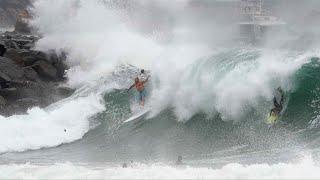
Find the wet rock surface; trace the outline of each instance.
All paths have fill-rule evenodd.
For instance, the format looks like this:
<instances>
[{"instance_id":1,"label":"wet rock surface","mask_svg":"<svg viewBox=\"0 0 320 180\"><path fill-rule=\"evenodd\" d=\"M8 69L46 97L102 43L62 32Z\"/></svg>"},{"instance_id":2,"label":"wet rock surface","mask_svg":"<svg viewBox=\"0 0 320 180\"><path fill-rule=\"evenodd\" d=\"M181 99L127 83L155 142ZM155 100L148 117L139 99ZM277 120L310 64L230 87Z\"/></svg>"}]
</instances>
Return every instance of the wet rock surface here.
<instances>
[{"instance_id":1,"label":"wet rock surface","mask_svg":"<svg viewBox=\"0 0 320 180\"><path fill-rule=\"evenodd\" d=\"M54 102L71 95L73 91L72 89L64 88L58 86L65 80L64 75L65 70L68 68L65 64L65 55L61 55L57 54L53 51L48 52L44 52L33 50L34 44L37 41L38 37L30 35L24 35L14 32L0 34L0 115L9 116L15 114L23 114L29 109L36 106L41 107L45 107Z\"/></svg>"}]
</instances>

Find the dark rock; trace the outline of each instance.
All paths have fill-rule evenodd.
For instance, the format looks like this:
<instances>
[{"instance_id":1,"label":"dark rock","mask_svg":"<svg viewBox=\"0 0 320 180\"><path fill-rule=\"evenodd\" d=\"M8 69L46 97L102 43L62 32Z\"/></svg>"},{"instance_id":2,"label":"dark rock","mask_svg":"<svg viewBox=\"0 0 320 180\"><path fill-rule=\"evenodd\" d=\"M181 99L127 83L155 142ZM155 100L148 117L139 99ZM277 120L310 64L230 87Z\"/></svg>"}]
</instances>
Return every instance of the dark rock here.
<instances>
[{"instance_id":1,"label":"dark rock","mask_svg":"<svg viewBox=\"0 0 320 180\"><path fill-rule=\"evenodd\" d=\"M2 89L11 87L10 86L10 84L11 78L9 77L5 74L1 72L0 73L0 88Z\"/></svg>"},{"instance_id":2,"label":"dark rock","mask_svg":"<svg viewBox=\"0 0 320 180\"><path fill-rule=\"evenodd\" d=\"M54 51L49 51L45 53L40 51L30 50L33 46L38 37L29 35L22 35L15 32L7 32L0 36L0 41L4 42L3 46L6 48L7 45L9 47L0 59L0 114L7 116L24 113L30 108L34 106L45 107L61 99L69 96L73 94L74 90L64 87L60 87L58 82L64 80L64 74L66 69L68 68L65 63L66 59L66 53L58 54ZM5 101L5 107L1 108L1 97L3 97Z\"/></svg>"},{"instance_id":3,"label":"dark rock","mask_svg":"<svg viewBox=\"0 0 320 180\"><path fill-rule=\"evenodd\" d=\"M24 76L27 80L34 81L38 81L39 79L38 75L34 70L34 69L30 67L27 67L23 69L24 71Z\"/></svg>"},{"instance_id":4,"label":"dark rock","mask_svg":"<svg viewBox=\"0 0 320 180\"><path fill-rule=\"evenodd\" d=\"M21 98L23 99L19 99L15 102L17 103L21 106L25 107L29 108L27 107L37 106L39 104L39 100L31 98Z\"/></svg>"},{"instance_id":5,"label":"dark rock","mask_svg":"<svg viewBox=\"0 0 320 180\"><path fill-rule=\"evenodd\" d=\"M60 80L64 80L65 71L68 69L67 65L65 64L67 56L65 52L62 52L59 56L56 54L55 53L50 56L51 61L56 69L57 69L57 78Z\"/></svg>"},{"instance_id":6,"label":"dark rock","mask_svg":"<svg viewBox=\"0 0 320 180\"><path fill-rule=\"evenodd\" d=\"M44 52L38 51L29 51L32 52L32 55L40 59L47 59L48 57Z\"/></svg>"},{"instance_id":7,"label":"dark rock","mask_svg":"<svg viewBox=\"0 0 320 180\"><path fill-rule=\"evenodd\" d=\"M7 75L1 72L0 73L0 81L11 81L11 78Z\"/></svg>"},{"instance_id":8,"label":"dark rock","mask_svg":"<svg viewBox=\"0 0 320 180\"><path fill-rule=\"evenodd\" d=\"M31 66L36 62L41 60L43 61L47 61L47 55L44 53L39 51L35 51L23 50L24 51L20 51L19 53L21 56L24 62L24 65L27 66Z\"/></svg>"},{"instance_id":9,"label":"dark rock","mask_svg":"<svg viewBox=\"0 0 320 180\"><path fill-rule=\"evenodd\" d=\"M48 52L48 62L49 62L54 65L59 63L60 60L58 56L55 52L51 50L51 51Z\"/></svg>"},{"instance_id":10,"label":"dark rock","mask_svg":"<svg viewBox=\"0 0 320 180\"><path fill-rule=\"evenodd\" d=\"M3 89L10 88L10 82L8 81L1 81L0 84L0 88Z\"/></svg>"},{"instance_id":11,"label":"dark rock","mask_svg":"<svg viewBox=\"0 0 320 180\"><path fill-rule=\"evenodd\" d=\"M0 57L0 72L4 73L5 74L9 77L14 80L22 79L24 74L23 69L20 67L10 59L9 59L5 57Z\"/></svg>"},{"instance_id":12,"label":"dark rock","mask_svg":"<svg viewBox=\"0 0 320 180\"><path fill-rule=\"evenodd\" d=\"M58 87L58 89L57 89L60 95L65 96L69 96L73 94L75 90L67 87Z\"/></svg>"},{"instance_id":13,"label":"dark rock","mask_svg":"<svg viewBox=\"0 0 320 180\"><path fill-rule=\"evenodd\" d=\"M37 99L29 98L23 98L21 99L20 99L13 101L9 103L7 103L6 107L2 109L1 114L6 115L4 116L9 116L13 114L23 114L23 112L25 112L29 109L31 108L39 105L39 101Z\"/></svg>"},{"instance_id":14,"label":"dark rock","mask_svg":"<svg viewBox=\"0 0 320 180\"><path fill-rule=\"evenodd\" d=\"M38 74L42 77L46 78L47 79L56 80L57 78L57 69L52 65L48 62L44 61L39 61L35 64L34 68Z\"/></svg>"},{"instance_id":15,"label":"dark rock","mask_svg":"<svg viewBox=\"0 0 320 180\"><path fill-rule=\"evenodd\" d=\"M22 49L26 49L29 50L34 47L34 43L33 42L31 43L25 44L22 48Z\"/></svg>"},{"instance_id":16,"label":"dark rock","mask_svg":"<svg viewBox=\"0 0 320 180\"><path fill-rule=\"evenodd\" d=\"M16 42L19 46L23 46L29 43L32 43L32 41L24 37L22 38L16 39L12 39L12 41Z\"/></svg>"},{"instance_id":17,"label":"dark rock","mask_svg":"<svg viewBox=\"0 0 320 180\"><path fill-rule=\"evenodd\" d=\"M3 109L7 103L5 98L1 96L0 97L0 109Z\"/></svg>"},{"instance_id":18,"label":"dark rock","mask_svg":"<svg viewBox=\"0 0 320 180\"><path fill-rule=\"evenodd\" d=\"M5 32L2 36L4 37L2 38L8 40L12 39L12 36L13 35L9 34L9 32Z\"/></svg>"},{"instance_id":19,"label":"dark rock","mask_svg":"<svg viewBox=\"0 0 320 180\"><path fill-rule=\"evenodd\" d=\"M0 56L3 56L5 53L6 52L6 48L4 44L0 43Z\"/></svg>"},{"instance_id":20,"label":"dark rock","mask_svg":"<svg viewBox=\"0 0 320 180\"><path fill-rule=\"evenodd\" d=\"M35 65L33 64L39 60L37 57L32 56L28 56L23 58L23 62L25 66L30 66Z\"/></svg>"},{"instance_id":21,"label":"dark rock","mask_svg":"<svg viewBox=\"0 0 320 180\"><path fill-rule=\"evenodd\" d=\"M8 48L16 49L20 49L20 48L16 42L11 40L6 40L5 42L5 46Z\"/></svg>"},{"instance_id":22,"label":"dark rock","mask_svg":"<svg viewBox=\"0 0 320 180\"><path fill-rule=\"evenodd\" d=\"M4 57L6 57L10 59L16 63L17 64L21 66L24 66L24 61L21 55L20 55L18 50L14 49L8 49L6 53L5 52Z\"/></svg>"},{"instance_id":23,"label":"dark rock","mask_svg":"<svg viewBox=\"0 0 320 180\"><path fill-rule=\"evenodd\" d=\"M6 97L11 97L16 95L17 93L17 88L11 87L7 88L0 88L0 95ZM16 98L11 98L14 99Z\"/></svg>"},{"instance_id":24,"label":"dark rock","mask_svg":"<svg viewBox=\"0 0 320 180\"><path fill-rule=\"evenodd\" d=\"M15 62L19 65L24 66L31 66L36 62L41 60L46 61L47 61L47 55L44 53L39 51L21 50L12 49L8 49L5 55L5 57L12 59Z\"/></svg>"}]
</instances>

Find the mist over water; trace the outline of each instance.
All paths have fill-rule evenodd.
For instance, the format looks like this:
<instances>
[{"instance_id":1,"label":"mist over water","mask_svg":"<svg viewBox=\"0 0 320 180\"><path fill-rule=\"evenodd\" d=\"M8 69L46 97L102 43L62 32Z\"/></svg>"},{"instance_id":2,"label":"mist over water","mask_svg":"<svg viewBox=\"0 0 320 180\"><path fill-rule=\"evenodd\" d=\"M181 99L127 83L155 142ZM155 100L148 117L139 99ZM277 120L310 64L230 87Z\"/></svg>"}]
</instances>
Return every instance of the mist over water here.
<instances>
[{"instance_id":1,"label":"mist over water","mask_svg":"<svg viewBox=\"0 0 320 180\"><path fill-rule=\"evenodd\" d=\"M196 113L216 111L235 120L243 111L245 106L255 107L259 98L270 99L274 90L278 86L285 86L289 91L292 85L289 79L292 74L314 54L307 52L293 52L286 50L258 49L254 51L250 48L237 47L226 44L222 46L212 43L220 41L222 36L226 43L233 38L236 33L224 30L235 26L233 16L224 17L225 12L221 12L223 8L212 7L216 12L213 20L209 23L208 12L203 13L204 18L200 18L200 10L204 8L201 2L176 1L171 3L164 1L149 2L145 1L122 1L118 2L110 1L75 1L50 3L46 1L39 1L34 4L36 17L32 24L37 27L39 31L45 37L36 45L40 49L62 49L68 52L69 63L73 66L67 74L69 80L69 84L76 87L82 84L96 80L109 73L119 64L126 63L133 65L139 68L147 68L151 70L153 78L158 80L153 87L151 102L157 112L171 106L175 108L176 114L180 120L186 121ZM222 72L214 66L224 64L229 60L234 66ZM225 58L225 62L218 62L222 54L227 54L232 51L235 59L231 60ZM250 51L257 55L247 60L243 60ZM207 61L212 62L206 67L196 67ZM54 17L54 24L48 23Z\"/></svg>"},{"instance_id":2,"label":"mist over water","mask_svg":"<svg viewBox=\"0 0 320 180\"><path fill-rule=\"evenodd\" d=\"M190 171L201 174L192 178L290 178L289 170L303 168L317 169L317 158L313 159L317 151L318 137L313 132L318 123L320 96L316 95L319 90L319 59L318 40L313 38L309 41L299 41L305 37L314 37L319 36L317 27L299 20L297 14L291 13L292 9L303 5L305 17L314 12L318 2L314 1L290 1L288 8L284 9L283 2L265 1L266 6L287 22L287 26L281 33L269 34L261 44L244 44L238 41L237 13L234 11L235 5L229 1L206 1L188 0L178 1L156 0L152 1L140 0L103 1L99 0L63 0L57 1L39 0L34 2L32 11L33 19L30 23L42 37L36 44L36 49L45 51L54 50L58 53L66 52L69 69L66 73L68 81L66 85L76 89L75 93L70 97L43 109L37 108L30 109L26 115L0 117L0 130L1 134L0 152L4 153L2 170L9 169L22 174L16 178L25 177L21 169L26 167L33 169L36 174L41 170L64 173L66 178L98 178L109 176L116 178L141 177L167 178L176 175L176 178L188 178L186 170L177 170L171 167L173 159L180 154L187 158L186 163ZM125 93L142 67L150 71L151 79L147 89L148 94L147 105L152 111L142 122L126 125L121 125L131 114L132 107L136 106L134 93L129 94ZM286 93L286 106L282 121L287 125L270 131L263 122L272 107L272 101L277 87L281 87ZM127 171L118 168L118 164L132 159L140 163L135 169ZM62 170L55 164L68 162L87 163L89 167L70 164L63 164L69 171ZM10 166L6 162L30 162L36 165ZM305 177L310 171L299 171L295 177ZM312 160L305 162L304 153L310 151ZM92 170L98 162L104 164L102 169ZM160 171L171 171L170 176L160 176ZM258 171L258 176L250 176L251 170ZM39 169L37 164L49 164ZM84 176L72 176L80 171ZM157 165L157 161L163 161L165 165ZM51 178L40 174L36 177ZM262 163L269 163L275 165L258 165ZM271 172L265 177L264 170ZM149 168L148 163L156 164ZM219 168L215 170L202 167ZM44 158L50 153L50 159ZM111 170L119 173L111 174ZM230 172L230 176L223 175Z\"/></svg>"}]
</instances>

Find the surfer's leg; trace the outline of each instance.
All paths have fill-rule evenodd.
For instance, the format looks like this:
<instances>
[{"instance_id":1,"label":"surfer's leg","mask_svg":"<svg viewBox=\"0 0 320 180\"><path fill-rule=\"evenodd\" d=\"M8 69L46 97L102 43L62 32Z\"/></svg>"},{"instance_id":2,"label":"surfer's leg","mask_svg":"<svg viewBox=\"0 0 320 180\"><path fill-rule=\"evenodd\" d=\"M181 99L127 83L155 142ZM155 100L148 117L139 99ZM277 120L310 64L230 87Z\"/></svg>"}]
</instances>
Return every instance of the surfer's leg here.
<instances>
[{"instance_id":1,"label":"surfer's leg","mask_svg":"<svg viewBox=\"0 0 320 180\"><path fill-rule=\"evenodd\" d=\"M141 106L144 106L145 102L146 93L145 90L144 90L140 92L141 100Z\"/></svg>"},{"instance_id":2,"label":"surfer's leg","mask_svg":"<svg viewBox=\"0 0 320 180\"><path fill-rule=\"evenodd\" d=\"M142 105L143 98L142 95L142 91L139 91L139 104Z\"/></svg>"},{"instance_id":3,"label":"surfer's leg","mask_svg":"<svg viewBox=\"0 0 320 180\"><path fill-rule=\"evenodd\" d=\"M277 108L281 107L280 106L280 105L277 101L275 97L273 99L274 106Z\"/></svg>"},{"instance_id":4,"label":"surfer's leg","mask_svg":"<svg viewBox=\"0 0 320 180\"><path fill-rule=\"evenodd\" d=\"M144 107L145 95L144 89L143 91L139 91L139 103L142 107L143 105Z\"/></svg>"}]
</instances>

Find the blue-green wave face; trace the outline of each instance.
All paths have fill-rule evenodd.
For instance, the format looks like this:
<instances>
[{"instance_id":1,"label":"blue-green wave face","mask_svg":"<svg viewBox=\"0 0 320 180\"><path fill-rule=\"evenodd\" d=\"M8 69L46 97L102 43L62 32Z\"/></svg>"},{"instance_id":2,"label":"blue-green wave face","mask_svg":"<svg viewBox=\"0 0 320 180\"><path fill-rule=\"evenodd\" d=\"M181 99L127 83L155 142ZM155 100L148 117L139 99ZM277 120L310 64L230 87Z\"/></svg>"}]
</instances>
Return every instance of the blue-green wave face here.
<instances>
[{"instance_id":1,"label":"blue-green wave face","mask_svg":"<svg viewBox=\"0 0 320 180\"><path fill-rule=\"evenodd\" d=\"M295 83L295 88L290 91L290 100L288 103L288 107L283 116L283 120L298 127L302 128L309 127L313 128L314 127L318 127L319 123L320 92L320 63L319 58L311 58L309 63L304 64L293 76L293 80Z\"/></svg>"},{"instance_id":2,"label":"blue-green wave face","mask_svg":"<svg viewBox=\"0 0 320 180\"><path fill-rule=\"evenodd\" d=\"M155 160L172 158L179 154L196 159L203 157L215 157L218 153L222 156L227 156L245 152L268 152L276 149L291 150L307 145L317 137L312 133L318 125L319 94L320 82L319 76L320 64L319 59L311 56L298 53L287 52L276 55L270 55L260 50L246 50L232 49L199 59L190 64L183 73L171 78L179 81L168 94L170 101L163 103L163 95L168 95L161 88L170 82L164 82L160 74L153 74L153 81L147 86L148 97L147 104L162 103L166 107L156 106L150 108L160 107L161 111L154 109L151 117L146 117L134 122L123 125L122 122L132 115L132 109L136 104L134 90L129 94L121 89L106 93L104 97L106 110L94 118L101 124L89 133L80 143L87 144L86 140L93 144L100 143L105 149L103 158L109 159L114 157L118 160L127 159L132 157L142 160L150 158ZM268 114L273 106L272 97L279 98L276 89L281 86L285 93L284 109L277 125L271 128L265 123Z\"/></svg>"}]
</instances>

